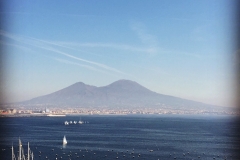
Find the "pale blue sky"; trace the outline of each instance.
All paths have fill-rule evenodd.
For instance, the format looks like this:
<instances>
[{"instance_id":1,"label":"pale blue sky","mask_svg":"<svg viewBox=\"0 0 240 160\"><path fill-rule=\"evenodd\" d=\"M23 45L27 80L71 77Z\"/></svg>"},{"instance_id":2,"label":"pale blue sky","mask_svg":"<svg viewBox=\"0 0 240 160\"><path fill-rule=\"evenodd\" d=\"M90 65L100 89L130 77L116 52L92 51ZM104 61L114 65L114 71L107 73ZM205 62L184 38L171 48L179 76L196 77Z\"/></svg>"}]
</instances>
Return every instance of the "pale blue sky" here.
<instances>
[{"instance_id":1,"label":"pale blue sky","mask_svg":"<svg viewBox=\"0 0 240 160\"><path fill-rule=\"evenodd\" d=\"M158 0L154 1L144 0L124 0L66 1L57 0L35 1L26 1L10 0L5 2L4 9L1 13L3 23L0 32L5 64L5 72L4 81L0 89L5 93L7 102L15 102L29 99L56 91L79 81L96 86L104 86L120 79L127 79L135 81L153 91L160 93L222 106L232 106L233 88L233 78L234 30L234 1L218 0Z\"/></svg>"}]
</instances>

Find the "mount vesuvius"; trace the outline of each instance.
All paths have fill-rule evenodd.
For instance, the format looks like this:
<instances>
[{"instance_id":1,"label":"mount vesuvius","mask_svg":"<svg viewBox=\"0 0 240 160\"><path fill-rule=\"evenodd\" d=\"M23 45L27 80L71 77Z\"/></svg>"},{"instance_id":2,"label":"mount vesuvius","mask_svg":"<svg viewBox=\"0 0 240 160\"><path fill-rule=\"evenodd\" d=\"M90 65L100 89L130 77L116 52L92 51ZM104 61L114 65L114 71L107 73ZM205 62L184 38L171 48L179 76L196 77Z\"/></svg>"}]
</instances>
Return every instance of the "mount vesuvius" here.
<instances>
[{"instance_id":1,"label":"mount vesuvius","mask_svg":"<svg viewBox=\"0 0 240 160\"><path fill-rule=\"evenodd\" d=\"M107 85L108 86L98 87L89 85L79 82L60 90L50 94L34 98L30 100L22 102L19 104L30 105L34 106L37 105L58 106L59 108L67 106L71 107L98 108L112 108L110 109L122 108L129 109L154 108L158 109L163 108L167 109L200 110L210 110L208 111L227 109L227 107L223 107L206 104L199 102L194 101L167 95L157 93L150 90L133 81L127 80L120 80Z\"/></svg>"}]
</instances>

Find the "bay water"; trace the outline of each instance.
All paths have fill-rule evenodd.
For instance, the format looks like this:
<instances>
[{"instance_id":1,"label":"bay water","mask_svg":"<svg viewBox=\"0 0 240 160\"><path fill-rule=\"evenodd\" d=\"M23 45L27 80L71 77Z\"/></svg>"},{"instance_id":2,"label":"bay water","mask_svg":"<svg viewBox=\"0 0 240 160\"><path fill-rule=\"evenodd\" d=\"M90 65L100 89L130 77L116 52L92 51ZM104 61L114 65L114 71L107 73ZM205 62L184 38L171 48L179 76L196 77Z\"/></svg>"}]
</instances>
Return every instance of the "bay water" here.
<instances>
[{"instance_id":1,"label":"bay water","mask_svg":"<svg viewBox=\"0 0 240 160\"><path fill-rule=\"evenodd\" d=\"M88 115L74 115L76 116L56 117L4 117L0 118L1 127L0 152L0 160L11 160L12 151L11 148L13 146L15 155L18 156L18 140L21 139L25 154L27 153L27 144L29 141L31 150L34 154L34 160L54 160L59 159L70 160L84 159L89 160L106 159L104 160L121 159L143 159L147 160L174 159L240 159L236 154L236 147L238 134L234 130L237 124L234 123L234 119L230 116L221 116L181 115ZM84 122L83 124L74 124L64 125L65 121L79 122L80 120ZM65 134L68 144L63 146L63 138Z\"/></svg>"}]
</instances>

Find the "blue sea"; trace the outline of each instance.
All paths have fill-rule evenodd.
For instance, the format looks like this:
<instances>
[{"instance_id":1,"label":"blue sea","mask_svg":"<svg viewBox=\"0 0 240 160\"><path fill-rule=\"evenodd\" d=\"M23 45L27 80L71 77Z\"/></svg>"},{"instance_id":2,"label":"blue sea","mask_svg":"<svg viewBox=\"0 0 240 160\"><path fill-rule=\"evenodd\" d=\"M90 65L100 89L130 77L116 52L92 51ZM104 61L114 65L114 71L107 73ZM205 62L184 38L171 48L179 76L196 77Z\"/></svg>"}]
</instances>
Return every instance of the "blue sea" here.
<instances>
[{"instance_id":1,"label":"blue sea","mask_svg":"<svg viewBox=\"0 0 240 160\"><path fill-rule=\"evenodd\" d=\"M34 154L34 160L54 160L58 159L69 160L76 160L80 159L91 160L135 159L144 160L181 159L240 159L236 153L236 146L232 145L238 143L236 138L238 135L234 130L237 124L234 123L234 118L227 116L210 116L188 115L116 115L109 116L98 115L81 115L77 116L55 117L10 117L0 118L1 127L0 152L0 160L11 160L11 148L13 144L16 157L18 154L18 140L21 139L25 153L27 153L27 144L29 141L31 150ZM76 124L64 125L64 121L79 121L79 119L87 123L81 124ZM68 142L66 146L62 144L64 134Z\"/></svg>"}]
</instances>

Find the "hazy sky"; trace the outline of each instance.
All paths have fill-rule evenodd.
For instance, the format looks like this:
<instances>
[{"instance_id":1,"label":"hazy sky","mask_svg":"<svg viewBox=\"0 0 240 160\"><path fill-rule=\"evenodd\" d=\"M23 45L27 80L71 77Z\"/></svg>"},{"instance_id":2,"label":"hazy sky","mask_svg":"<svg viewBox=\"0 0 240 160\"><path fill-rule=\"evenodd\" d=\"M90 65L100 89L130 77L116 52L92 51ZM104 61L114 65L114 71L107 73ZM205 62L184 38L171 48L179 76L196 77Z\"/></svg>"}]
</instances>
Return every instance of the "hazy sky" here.
<instances>
[{"instance_id":1,"label":"hazy sky","mask_svg":"<svg viewBox=\"0 0 240 160\"><path fill-rule=\"evenodd\" d=\"M5 102L13 102L25 100L53 92L80 81L90 85L104 86L120 79L127 79L135 81L153 91L160 93L217 105L226 106L232 106L233 89L234 41L234 1L220 0L121 0L94 0L90 1L84 0L73 1L60 0L18 1L9 0L4 2L4 9L0 12L2 19L2 25L0 30L2 53L4 57L4 83L1 83L1 92L5 92Z\"/></svg>"}]
</instances>

